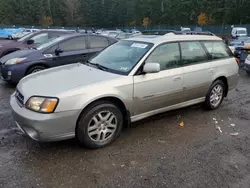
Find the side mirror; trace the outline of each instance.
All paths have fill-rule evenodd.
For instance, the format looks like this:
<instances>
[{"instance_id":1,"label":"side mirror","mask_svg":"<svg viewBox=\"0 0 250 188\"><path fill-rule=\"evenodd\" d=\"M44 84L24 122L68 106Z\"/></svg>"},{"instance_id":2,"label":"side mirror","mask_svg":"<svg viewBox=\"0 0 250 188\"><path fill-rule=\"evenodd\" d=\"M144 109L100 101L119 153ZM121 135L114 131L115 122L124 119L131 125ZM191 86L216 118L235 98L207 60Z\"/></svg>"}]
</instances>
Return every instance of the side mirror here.
<instances>
[{"instance_id":1,"label":"side mirror","mask_svg":"<svg viewBox=\"0 0 250 188\"><path fill-rule=\"evenodd\" d=\"M29 45L35 44L34 43L35 41L31 39L29 40L28 40L25 42Z\"/></svg>"},{"instance_id":2,"label":"side mirror","mask_svg":"<svg viewBox=\"0 0 250 188\"><path fill-rule=\"evenodd\" d=\"M57 56L64 51L59 48L58 47L55 51L55 53Z\"/></svg>"},{"instance_id":3,"label":"side mirror","mask_svg":"<svg viewBox=\"0 0 250 188\"><path fill-rule=\"evenodd\" d=\"M160 72L160 64L158 63L146 63L143 68L143 72L146 73L155 73Z\"/></svg>"}]
</instances>

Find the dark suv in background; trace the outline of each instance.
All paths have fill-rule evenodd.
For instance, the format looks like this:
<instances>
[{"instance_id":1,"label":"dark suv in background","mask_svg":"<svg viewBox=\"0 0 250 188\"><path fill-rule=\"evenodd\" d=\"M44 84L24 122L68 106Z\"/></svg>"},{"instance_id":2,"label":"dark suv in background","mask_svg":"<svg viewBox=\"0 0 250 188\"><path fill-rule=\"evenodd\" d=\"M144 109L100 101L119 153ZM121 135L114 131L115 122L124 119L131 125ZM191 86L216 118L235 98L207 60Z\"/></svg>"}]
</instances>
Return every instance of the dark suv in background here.
<instances>
[{"instance_id":1,"label":"dark suv in background","mask_svg":"<svg viewBox=\"0 0 250 188\"><path fill-rule=\"evenodd\" d=\"M50 39L52 39L66 34L73 33L72 31L68 31L50 30L43 30L45 31L41 31L33 33L28 34L16 41L15 40L9 41L1 41L0 44L0 58L6 55L15 51L41 44Z\"/></svg>"}]
</instances>

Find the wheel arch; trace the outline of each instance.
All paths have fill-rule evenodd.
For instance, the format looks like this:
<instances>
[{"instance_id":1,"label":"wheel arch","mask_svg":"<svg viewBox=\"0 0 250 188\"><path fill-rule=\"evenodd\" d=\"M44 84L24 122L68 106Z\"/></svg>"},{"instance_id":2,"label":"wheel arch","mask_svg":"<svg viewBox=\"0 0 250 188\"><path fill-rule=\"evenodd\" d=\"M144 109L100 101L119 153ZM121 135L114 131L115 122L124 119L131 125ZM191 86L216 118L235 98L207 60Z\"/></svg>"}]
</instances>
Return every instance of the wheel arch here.
<instances>
[{"instance_id":1,"label":"wheel arch","mask_svg":"<svg viewBox=\"0 0 250 188\"><path fill-rule=\"evenodd\" d=\"M111 102L112 103L118 107L121 111L123 115L124 119L124 125L128 126L130 123L130 113L127 109L125 105L122 100L117 97L113 96L104 96L106 97L102 97L94 100L87 104L82 110L78 116L76 123L76 127L79 122L81 117L86 111L97 103L103 101Z\"/></svg>"},{"instance_id":2,"label":"wheel arch","mask_svg":"<svg viewBox=\"0 0 250 188\"><path fill-rule=\"evenodd\" d=\"M32 68L36 66L42 66L46 68L51 68L44 62L35 62L37 63L32 63L32 64L28 66L25 72L25 75L27 75L28 71Z\"/></svg>"}]
</instances>

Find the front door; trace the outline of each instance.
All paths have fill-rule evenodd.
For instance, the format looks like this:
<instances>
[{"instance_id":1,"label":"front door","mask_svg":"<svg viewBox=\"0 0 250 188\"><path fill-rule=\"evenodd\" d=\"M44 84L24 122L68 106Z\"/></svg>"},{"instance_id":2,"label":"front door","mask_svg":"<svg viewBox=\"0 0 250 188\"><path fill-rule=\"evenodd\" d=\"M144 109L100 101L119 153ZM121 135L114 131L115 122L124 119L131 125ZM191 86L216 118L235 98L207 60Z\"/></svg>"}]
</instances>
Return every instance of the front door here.
<instances>
[{"instance_id":1,"label":"front door","mask_svg":"<svg viewBox=\"0 0 250 188\"><path fill-rule=\"evenodd\" d=\"M134 112L133 116L137 115L171 106L182 102L183 92L183 69L180 63L180 52L178 43L167 43L159 46L150 54L145 63L160 63L161 71L157 73L138 75L134 76Z\"/></svg>"},{"instance_id":2,"label":"front door","mask_svg":"<svg viewBox=\"0 0 250 188\"><path fill-rule=\"evenodd\" d=\"M59 48L62 52L58 54L55 54L53 60L54 62L52 63L56 66L65 65L82 61L86 61L89 57L89 51L86 46L86 37L84 36L80 36L82 37L78 37L72 38L66 41L64 41L58 44L58 50Z\"/></svg>"}]
</instances>

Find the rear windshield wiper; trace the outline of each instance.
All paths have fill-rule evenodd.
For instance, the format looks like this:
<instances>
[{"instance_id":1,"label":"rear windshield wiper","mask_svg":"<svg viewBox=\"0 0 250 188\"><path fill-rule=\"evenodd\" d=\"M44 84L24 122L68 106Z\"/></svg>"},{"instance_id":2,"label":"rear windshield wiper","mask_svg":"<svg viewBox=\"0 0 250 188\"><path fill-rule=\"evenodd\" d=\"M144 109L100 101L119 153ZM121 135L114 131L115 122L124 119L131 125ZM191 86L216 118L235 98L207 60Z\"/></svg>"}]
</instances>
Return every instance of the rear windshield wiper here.
<instances>
[{"instance_id":1,"label":"rear windshield wiper","mask_svg":"<svg viewBox=\"0 0 250 188\"><path fill-rule=\"evenodd\" d=\"M83 64L89 64L94 66L101 70L105 70L106 71L110 69L106 67L97 63L92 63L88 60Z\"/></svg>"}]
</instances>

